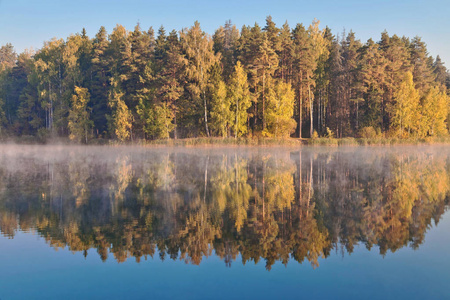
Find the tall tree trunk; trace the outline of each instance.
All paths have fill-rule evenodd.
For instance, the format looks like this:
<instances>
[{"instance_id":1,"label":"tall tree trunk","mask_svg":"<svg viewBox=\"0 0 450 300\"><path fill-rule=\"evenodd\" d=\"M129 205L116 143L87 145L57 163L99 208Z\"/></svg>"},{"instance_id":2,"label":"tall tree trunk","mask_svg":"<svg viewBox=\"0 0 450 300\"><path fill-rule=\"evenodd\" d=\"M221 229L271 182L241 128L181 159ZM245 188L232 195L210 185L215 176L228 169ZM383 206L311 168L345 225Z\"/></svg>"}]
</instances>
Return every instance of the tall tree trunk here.
<instances>
[{"instance_id":1,"label":"tall tree trunk","mask_svg":"<svg viewBox=\"0 0 450 300\"><path fill-rule=\"evenodd\" d=\"M311 95L311 89L309 83L308 84L308 93L309 97L310 113L310 139L313 135L313 105Z\"/></svg>"},{"instance_id":2,"label":"tall tree trunk","mask_svg":"<svg viewBox=\"0 0 450 300\"><path fill-rule=\"evenodd\" d=\"M262 126L262 130L266 129L265 128L266 123L265 122L265 71L263 74L263 83L262 100L262 121L263 125Z\"/></svg>"},{"instance_id":3,"label":"tall tree trunk","mask_svg":"<svg viewBox=\"0 0 450 300\"><path fill-rule=\"evenodd\" d=\"M177 123L176 112L174 112L174 138L176 141L177 137Z\"/></svg>"},{"instance_id":4,"label":"tall tree trunk","mask_svg":"<svg viewBox=\"0 0 450 300\"><path fill-rule=\"evenodd\" d=\"M237 139L238 125L239 120L238 116L239 110L238 112L239 102L239 98L237 98L236 101L236 114L235 123L236 121L235 128L235 139Z\"/></svg>"},{"instance_id":5,"label":"tall tree trunk","mask_svg":"<svg viewBox=\"0 0 450 300\"><path fill-rule=\"evenodd\" d=\"M205 127L206 133L209 138L210 136L210 135L208 127L207 110L207 105L206 101L205 92L203 92L204 108L204 113Z\"/></svg>"},{"instance_id":6,"label":"tall tree trunk","mask_svg":"<svg viewBox=\"0 0 450 300\"><path fill-rule=\"evenodd\" d=\"M299 124L298 122L299 137L301 140L302 136L302 95L302 88L300 88L299 95Z\"/></svg>"},{"instance_id":7,"label":"tall tree trunk","mask_svg":"<svg viewBox=\"0 0 450 300\"><path fill-rule=\"evenodd\" d=\"M299 131L299 137L301 140L302 136L302 100L303 90L303 86L301 83L302 72L300 72L300 80L299 97L299 121L298 125Z\"/></svg>"}]
</instances>

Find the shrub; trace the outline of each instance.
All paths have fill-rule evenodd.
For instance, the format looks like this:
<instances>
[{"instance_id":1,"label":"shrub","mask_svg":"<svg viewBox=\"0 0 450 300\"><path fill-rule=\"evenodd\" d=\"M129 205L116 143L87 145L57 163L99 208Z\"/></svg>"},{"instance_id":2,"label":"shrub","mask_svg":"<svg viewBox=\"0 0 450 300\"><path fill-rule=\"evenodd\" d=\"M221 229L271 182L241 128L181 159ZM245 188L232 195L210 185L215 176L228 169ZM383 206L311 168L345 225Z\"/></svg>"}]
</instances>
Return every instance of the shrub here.
<instances>
[{"instance_id":1,"label":"shrub","mask_svg":"<svg viewBox=\"0 0 450 300\"><path fill-rule=\"evenodd\" d=\"M363 127L359 132L359 136L362 138L372 139L377 137L377 133L375 129L371 126L367 127Z\"/></svg>"}]
</instances>

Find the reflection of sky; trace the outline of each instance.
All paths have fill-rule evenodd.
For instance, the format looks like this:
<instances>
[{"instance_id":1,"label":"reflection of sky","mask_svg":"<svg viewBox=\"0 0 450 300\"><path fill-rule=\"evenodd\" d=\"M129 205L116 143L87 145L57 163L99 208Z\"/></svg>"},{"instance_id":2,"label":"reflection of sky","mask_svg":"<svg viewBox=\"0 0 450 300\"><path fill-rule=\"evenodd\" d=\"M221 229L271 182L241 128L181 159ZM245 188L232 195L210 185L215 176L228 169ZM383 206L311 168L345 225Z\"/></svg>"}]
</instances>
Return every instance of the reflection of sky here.
<instances>
[{"instance_id":1,"label":"reflection of sky","mask_svg":"<svg viewBox=\"0 0 450 300\"><path fill-rule=\"evenodd\" d=\"M236 0L220 1L202 0L148 1L140 0L124 1L120 0L100 1L81 0L77 1L62 1L44 0L40 1L24 0L0 0L0 45L10 41L20 51L31 46L40 48L43 42L53 37L64 38L70 34L81 31L82 26L86 28L89 36L93 37L101 25L105 26L109 33L118 22L131 31L138 20L145 29L152 25L156 30L162 24L169 30L191 26L195 20L199 20L202 26L210 34L229 18L240 28L243 24L252 25L255 21L264 26L265 18L269 13L280 27L287 19L292 28L297 23L309 24L315 18L321 20L323 25L327 25L333 30L334 34L339 33L345 28L356 32L358 38L364 41L371 37L378 42L382 31L386 29L389 33L413 37L419 34L428 45L428 49L433 56L440 55L450 68L450 41L447 37L449 32L450 22L448 15L450 11L450 2L446 0L374 0L370 1L352 0L338 1L334 0L304 1L281 0L277 1L261 0L240 1Z\"/></svg>"},{"instance_id":2,"label":"reflection of sky","mask_svg":"<svg viewBox=\"0 0 450 300\"><path fill-rule=\"evenodd\" d=\"M225 263L215 256L204 258L199 266L190 265L178 260L174 261L167 259L162 262L156 254L154 259L143 260L138 264L132 258L123 263L119 264L111 257L103 263L93 249L89 250L87 258L83 257L82 252L72 253L67 250L54 250L45 244L44 239L32 234L18 232L13 240L0 236L0 299L134 299L236 299L281 299L285 298L340 299L441 299L450 297L448 288L450 263L449 255L450 239L450 214L446 213L437 227L431 229L427 232L425 242L415 251L407 247L401 249L384 257L380 256L376 247L369 251L363 246L355 247L355 251L349 256L342 257L340 252L334 252L328 258L319 260L320 267L314 270L307 261L302 264L292 261L286 267L277 261L270 272L265 270L265 262L261 261L256 265L250 262L243 266L239 257L232 264L231 268L225 267Z\"/></svg>"}]
</instances>

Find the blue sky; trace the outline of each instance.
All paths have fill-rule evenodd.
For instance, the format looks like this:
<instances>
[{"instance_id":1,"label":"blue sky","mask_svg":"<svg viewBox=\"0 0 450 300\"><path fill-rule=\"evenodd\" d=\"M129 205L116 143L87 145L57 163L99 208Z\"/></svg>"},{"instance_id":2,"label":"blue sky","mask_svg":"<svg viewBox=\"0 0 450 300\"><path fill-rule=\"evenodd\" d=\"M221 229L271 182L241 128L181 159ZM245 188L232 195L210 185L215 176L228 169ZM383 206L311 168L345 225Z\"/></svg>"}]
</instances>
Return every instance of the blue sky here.
<instances>
[{"instance_id":1,"label":"blue sky","mask_svg":"<svg viewBox=\"0 0 450 300\"><path fill-rule=\"evenodd\" d=\"M220 1L202 0L151 1L135 0L80 0L72 1L62 0L58 1L48 0L0 0L0 45L11 42L19 52L28 47L39 48L52 37L65 38L72 33L80 32L84 26L89 36L93 37L102 24L110 33L118 22L131 31L139 20L143 29L153 26L157 30L162 24L168 31L191 26L195 20L199 21L203 29L210 34L229 19L240 28L243 25L253 25L256 21L263 26L267 15L271 15L276 23L281 26L287 19L292 28L297 23L310 24L315 17L321 21L321 26L329 25L334 34L352 29L360 40L364 42L371 37L378 42L382 31L386 29L389 33L413 37L419 34L427 44L430 54L436 57L438 53L450 68L450 0L344 0L338 1L334 0L299 0L295 1L285 0L272 1L260 0L224 0Z\"/></svg>"}]
</instances>

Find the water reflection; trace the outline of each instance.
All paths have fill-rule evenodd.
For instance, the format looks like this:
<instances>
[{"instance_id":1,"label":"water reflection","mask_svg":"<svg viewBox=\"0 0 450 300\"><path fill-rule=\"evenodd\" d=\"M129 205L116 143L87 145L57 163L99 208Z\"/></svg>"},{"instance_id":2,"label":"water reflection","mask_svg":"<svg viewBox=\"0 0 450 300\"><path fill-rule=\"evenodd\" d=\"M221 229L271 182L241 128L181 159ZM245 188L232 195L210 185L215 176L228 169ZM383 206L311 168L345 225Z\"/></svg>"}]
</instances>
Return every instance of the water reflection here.
<instances>
[{"instance_id":1,"label":"water reflection","mask_svg":"<svg viewBox=\"0 0 450 300\"><path fill-rule=\"evenodd\" d=\"M376 245L381 255L409 245L416 249L423 243L426 232L433 222L437 224L447 207L450 199L450 151L442 147L359 149L247 149L163 149L38 147L29 149L4 146L0 150L0 229L3 235L13 238L17 231L36 232L55 248L66 247L75 252L96 248L101 259L106 260L111 253L119 263L133 256L138 261L156 256L162 259L180 259L188 263L199 264L205 256L216 254L229 266L240 257L243 263L264 260L268 271L277 260L285 264L293 260L301 263L307 261L317 268L319 258L329 256L331 251L352 252L356 244L362 243L369 249Z\"/></svg>"}]
</instances>

